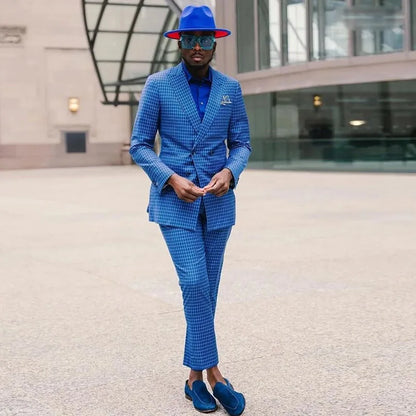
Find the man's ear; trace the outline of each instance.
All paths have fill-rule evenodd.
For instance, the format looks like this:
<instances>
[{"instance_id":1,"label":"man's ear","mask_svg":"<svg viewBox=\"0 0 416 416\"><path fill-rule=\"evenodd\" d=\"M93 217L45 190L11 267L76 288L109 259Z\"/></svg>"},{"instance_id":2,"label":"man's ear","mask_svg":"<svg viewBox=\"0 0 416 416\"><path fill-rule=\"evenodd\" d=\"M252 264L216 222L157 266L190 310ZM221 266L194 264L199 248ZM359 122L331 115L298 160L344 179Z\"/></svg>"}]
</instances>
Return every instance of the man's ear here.
<instances>
[{"instance_id":1,"label":"man's ear","mask_svg":"<svg viewBox=\"0 0 416 416\"><path fill-rule=\"evenodd\" d=\"M181 41L179 39L178 42L178 48L181 49L182 49L181 45Z\"/></svg>"}]
</instances>

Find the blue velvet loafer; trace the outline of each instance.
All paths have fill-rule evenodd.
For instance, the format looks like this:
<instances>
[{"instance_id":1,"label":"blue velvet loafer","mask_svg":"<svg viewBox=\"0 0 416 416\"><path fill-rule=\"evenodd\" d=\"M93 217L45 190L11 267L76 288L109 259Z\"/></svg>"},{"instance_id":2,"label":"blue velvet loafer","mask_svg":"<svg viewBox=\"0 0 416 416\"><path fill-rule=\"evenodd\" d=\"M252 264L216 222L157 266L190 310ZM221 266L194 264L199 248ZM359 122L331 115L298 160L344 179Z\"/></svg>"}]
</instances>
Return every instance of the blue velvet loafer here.
<instances>
[{"instance_id":1,"label":"blue velvet loafer","mask_svg":"<svg viewBox=\"0 0 416 416\"><path fill-rule=\"evenodd\" d=\"M214 398L208 391L204 382L199 380L195 380L192 385L192 390L188 385L188 381L186 381L185 386L185 396L187 399L192 401L194 406L197 411L204 413L210 413L216 411L218 407L216 402Z\"/></svg>"},{"instance_id":2,"label":"blue velvet loafer","mask_svg":"<svg viewBox=\"0 0 416 416\"><path fill-rule=\"evenodd\" d=\"M242 414L245 408L245 400L244 395L240 393L235 391L233 387L226 378L225 380L226 384L219 382L215 384L213 391L214 396L218 399L221 404L230 416L238 416Z\"/></svg>"}]
</instances>

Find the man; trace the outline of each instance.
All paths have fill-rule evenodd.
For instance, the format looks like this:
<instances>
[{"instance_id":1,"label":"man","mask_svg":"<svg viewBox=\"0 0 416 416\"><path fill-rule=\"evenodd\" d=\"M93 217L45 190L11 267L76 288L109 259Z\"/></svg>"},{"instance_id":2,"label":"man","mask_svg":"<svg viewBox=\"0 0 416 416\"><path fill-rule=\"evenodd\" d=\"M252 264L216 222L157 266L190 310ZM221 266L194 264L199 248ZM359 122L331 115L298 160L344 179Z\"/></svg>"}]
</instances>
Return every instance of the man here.
<instances>
[{"instance_id":1,"label":"man","mask_svg":"<svg viewBox=\"0 0 416 416\"><path fill-rule=\"evenodd\" d=\"M132 135L130 152L135 162L142 167L152 181L148 211L150 220L159 224L177 272L182 293L187 326L184 359L184 364L190 368L189 377L185 384L185 395L198 411L207 413L217 410L216 400L208 391L203 379L203 370L215 396L231 416L241 415L245 407L245 400L222 375L218 366L219 362L214 327L214 319L218 289L226 244L235 220L235 198L233 189L247 163L250 151L248 122L240 87L237 81L209 67L216 48L216 39L230 35L230 31L216 28L211 10L206 6L188 6L183 10L178 29L164 33L167 38L177 39L183 61L176 67L149 76L142 94ZM159 156L153 151L155 136L158 130L161 137L161 150Z\"/></svg>"}]
</instances>

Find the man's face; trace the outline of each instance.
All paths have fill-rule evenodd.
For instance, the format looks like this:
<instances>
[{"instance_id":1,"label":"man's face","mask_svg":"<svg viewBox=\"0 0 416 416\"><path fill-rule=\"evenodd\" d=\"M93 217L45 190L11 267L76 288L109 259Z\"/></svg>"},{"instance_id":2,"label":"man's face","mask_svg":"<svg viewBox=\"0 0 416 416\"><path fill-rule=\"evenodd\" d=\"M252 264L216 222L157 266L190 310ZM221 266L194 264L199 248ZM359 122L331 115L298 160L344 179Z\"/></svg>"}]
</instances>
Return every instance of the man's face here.
<instances>
[{"instance_id":1,"label":"man's face","mask_svg":"<svg viewBox=\"0 0 416 416\"><path fill-rule=\"evenodd\" d=\"M210 63L213 57L216 46L215 42L211 50L203 50L198 42L192 49L185 49L179 40L179 48L181 52L182 57L188 67L195 68L195 69L202 68ZM196 32L187 32L183 34L198 36L213 35L213 32L203 32L200 31Z\"/></svg>"}]
</instances>

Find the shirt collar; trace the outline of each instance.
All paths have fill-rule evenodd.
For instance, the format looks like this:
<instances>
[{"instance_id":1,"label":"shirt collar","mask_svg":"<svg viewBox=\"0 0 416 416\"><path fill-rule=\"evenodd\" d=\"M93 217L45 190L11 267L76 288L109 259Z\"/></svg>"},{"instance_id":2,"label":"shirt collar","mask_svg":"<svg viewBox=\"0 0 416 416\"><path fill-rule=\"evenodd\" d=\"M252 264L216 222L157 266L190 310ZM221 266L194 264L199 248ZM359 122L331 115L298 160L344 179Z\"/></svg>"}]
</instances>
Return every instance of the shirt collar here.
<instances>
[{"instance_id":1,"label":"shirt collar","mask_svg":"<svg viewBox=\"0 0 416 416\"><path fill-rule=\"evenodd\" d=\"M208 74L208 76L202 79L194 78L189 71L183 61L182 62L182 67L186 77L186 78L189 84L191 82L196 82L200 83L200 82L204 83L208 83L211 84L212 82L212 74L211 67L209 67Z\"/></svg>"}]
</instances>

